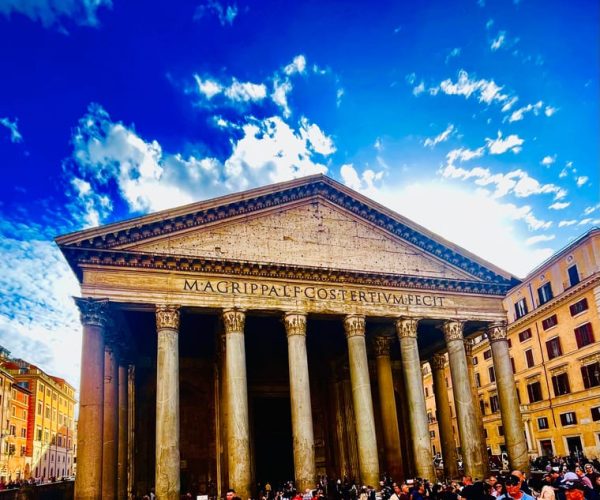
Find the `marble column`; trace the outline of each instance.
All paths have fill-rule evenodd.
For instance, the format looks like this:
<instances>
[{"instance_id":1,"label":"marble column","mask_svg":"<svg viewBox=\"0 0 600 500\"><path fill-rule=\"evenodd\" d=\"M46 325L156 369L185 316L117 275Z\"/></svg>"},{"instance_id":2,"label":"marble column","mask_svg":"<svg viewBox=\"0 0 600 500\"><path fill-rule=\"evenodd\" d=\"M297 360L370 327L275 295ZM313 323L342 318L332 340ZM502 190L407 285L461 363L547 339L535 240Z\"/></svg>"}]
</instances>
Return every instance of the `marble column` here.
<instances>
[{"instance_id":1,"label":"marble column","mask_svg":"<svg viewBox=\"0 0 600 500\"><path fill-rule=\"evenodd\" d=\"M432 370L433 388L435 397L436 411L436 415L440 437L444 467L444 471L446 478L455 479L459 477L457 451L454 437L448 392L445 373L445 356L442 354L435 354L432 358L430 362Z\"/></svg>"},{"instance_id":2,"label":"marble column","mask_svg":"<svg viewBox=\"0 0 600 500\"><path fill-rule=\"evenodd\" d=\"M473 363L473 357L472 353L473 347L473 339L465 339L464 341L469 377L473 400L475 407L475 415L479 432L482 437L481 445L482 449L483 465L483 471L486 478L489 474L489 456L488 454L483 422L483 418L479 402L479 395L478 388L476 383L475 370Z\"/></svg>"},{"instance_id":3,"label":"marble column","mask_svg":"<svg viewBox=\"0 0 600 500\"><path fill-rule=\"evenodd\" d=\"M117 498L122 499L127 498L127 462L128 446L127 442L128 436L128 380L127 365L120 361L118 368L118 449L117 472Z\"/></svg>"},{"instance_id":4,"label":"marble column","mask_svg":"<svg viewBox=\"0 0 600 500\"><path fill-rule=\"evenodd\" d=\"M360 315L349 315L344 318L344 325L348 346L349 365L352 388L354 411L355 412L361 482L366 485L376 487L379 482L379 466L374 415L369 375L369 371L365 337L365 317Z\"/></svg>"},{"instance_id":5,"label":"marble column","mask_svg":"<svg viewBox=\"0 0 600 500\"><path fill-rule=\"evenodd\" d=\"M156 305L157 345L156 404L156 445L155 488L158 499L163 500L178 500L180 495L180 452L179 441L180 437L179 398L179 352L178 343L180 316L180 307L175 305Z\"/></svg>"},{"instance_id":6,"label":"marble column","mask_svg":"<svg viewBox=\"0 0 600 500\"><path fill-rule=\"evenodd\" d=\"M436 477L431 449L431 445L422 378L422 373L417 340L417 329L419 318L399 318L396 322L397 334L399 338L403 372L406 386L407 403L409 410L414 462L417 476L433 481Z\"/></svg>"},{"instance_id":7,"label":"marble column","mask_svg":"<svg viewBox=\"0 0 600 500\"><path fill-rule=\"evenodd\" d=\"M376 360L381 419L384 439L384 446L387 472L396 480L400 480L404 475L402 459L400 447L400 437L393 382L392 369L390 355L390 348L394 337L381 335L374 338L373 344Z\"/></svg>"},{"instance_id":8,"label":"marble column","mask_svg":"<svg viewBox=\"0 0 600 500\"><path fill-rule=\"evenodd\" d=\"M452 379L452 386L458 425L461 442L462 458L466 475L472 476L474 480L483 478L485 474L484 461L481 444L483 437L477 424L475 413L477 403L473 399L473 395L470 382L463 336L463 321L450 320L443 323L443 330L448 352L449 363Z\"/></svg>"},{"instance_id":9,"label":"marble column","mask_svg":"<svg viewBox=\"0 0 600 500\"><path fill-rule=\"evenodd\" d=\"M105 347L105 355L104 359L105 367L104 387L103 440L102 481L102 499L113 499L117 497L118 450L118 364L116 352L111 340Z\"/></svg>"},{"instance_id":10,"label":"marble column","mask_svg":"<svg viewBox=\"0 0 600 500\"><path fill-rule=\"evenodd\" d=\"M308 365L306 345L306 314L288 313L284 317L284 321L288 343L288 357L292 427L295 483L298 490L302 491L314 487L316 478L315 461L314 438Z\"/></svg>"},{"instance_id":11,"label":"marble column","mask_svg":"<svg viewBox=\"0 0 600 500\"><path fill-rule=\"evenodd\" d=\"M135 376L135 365L130 364L127 369L127 377L128 427L127 450L127 490L128 494L127 498L130 498L134 494L135 472L135 425L136 413L135 409L136 405Z\"/></svg>"},{"instance_id":12,"label":"marble column","mask_svg":"<svg viewBox=\"0 0 600 500\"><path fill-rule=\"evenodd\" d=\"M491 347L502 421L505 439L511 470L519 470L525 472L529 471L529 461L523 421L518 400L517 392L510 358L507 335L506 322L489 324L487 332Z\"/></svg>"},{"instance_id":13,"label":"marble column","mask_svg":"<svg viewBox=\"0 0 600 500\"><path fill-rule=\"evenodd\" d=\"M101 499L102 469L103 438L104 376L104 357L105 345L104 336L108 310L108 300L100 300L77 298L75 300L81 314L81 321L83 326L81 369L77 453L77 473L75 485L75 497L82 500L95 499Z\"/></svg>"},{"instance_id":14,"label":"marble column","mask_svg":"<svg viewBox=\"0 0 600 500\"><path fill-rule=\"evenodd\" d=\"M229 488L235 489L238 496L243 499L250 498L251 494L251 476L249 422L246 365L244 333L245 313L239 310L230 309L223 311L222 315L225 331L226 352L225 363L225 372L227 399L227 438L228 460Z\"/></svg>"}]
</instances>

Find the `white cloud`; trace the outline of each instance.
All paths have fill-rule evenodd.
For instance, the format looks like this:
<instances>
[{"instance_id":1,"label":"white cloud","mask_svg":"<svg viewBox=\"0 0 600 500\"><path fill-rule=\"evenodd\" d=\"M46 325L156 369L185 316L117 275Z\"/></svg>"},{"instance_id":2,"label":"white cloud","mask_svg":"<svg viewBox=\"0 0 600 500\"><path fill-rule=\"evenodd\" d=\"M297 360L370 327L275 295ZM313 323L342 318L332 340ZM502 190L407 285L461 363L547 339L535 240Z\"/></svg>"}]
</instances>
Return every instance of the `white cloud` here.
<instances>
[{"instance_id":1,"label":"white cloud","mask_svg":"<svg viewBox=\"0 0 600 500\"><path fill-rule=\"evenodd\" d=\"M572 204L569 202L556 202L547 207L550 209L557 210L561 210L566 208L570 206Z\"/></svg>"},{"instance_id":2,"label":"white cloud","mask_svg":"<svg viewBox=\"0 0 600 500\"><path fill-rule=\"evenodd\" d=\"M417 96L421 94L425 91L425 85L423 81L421 81L418 85L414 87L412 91L413 95Z\"/></svg>"},{"instance_id":3,"label":"white cloud","mask_svg":"<svg viewBox=\"0 0 600 500\"><path fill-rule=\"evenodd\" d=\"M288 105L287 94L294 88L289 80L280 81L279 79L275 79L273 85L273 91L271 95L272 100L276 104L282 109L283 113L286 118L291 115L291 110Z\"/></svg>"},{"instance_id":4,"label":"white cloud","mask_svg":"<svg viewBox=\"0 0 600 500\"><path fill-rule=\"evenodd\" d=\"M0 124L8 129L10 133L10 139L12 143L18 143L23 141L23 138L21 134L18 129L18 122L16 118L13 122L8 117L0 118Z\"/></svg>"},{"instance_id":5,"label":"white cloud","mask_svg":"<svg viewBox=\"0 0 600 500\"><path fill-rule=\"evenodd\" d=\"M495 102L505 102L510 96L501 93L502 87L497 85L493 80L479 79L480 80L471 79L465 70L460 70L455 84L450 78L442 81L439 86L430 89L430 93L435 94L440 91L448 95L461 95L468 99L473 95L477 97L479 101L488 104Z\"/></svg>"},{"instance_id":6,"label":"white cloud","mask_svg":"<svg viewBox=\"0 0 600 500\"><path fill-rule=\"evenodd\" d=\"M525 242L526 245L531 246L541 242L545 242L554 240L555 239L555 235L538 235L527 238Z\"/></svg>"},{"instance_id":7,"label":"white cloud","mask_svg":"<svg viewBox=\"0 0 600 500\"><path fill-rule=\"evenodd\" d=\"M208 15L216 15L219 21L222 26L232 25L239 12L237 5L234 3L230 5L223 5L215 0L209 0L196 8L194 15L194 20L197 21Z\"/></svg>"},{"instance_id":8,"label":"white cloud","mask_svg":"<svg viewBox=\"0 0 600 500\"><path fill-rule=\"evenodd\" d=\"M266 98L267 94L266 86L263 84L257 84L250 82L241 82L233 78L230 85L226 86L211 78L203 79L199 75L194 75L198 92L204 96L209 101L218 95L223 95L232 103L244 103L261 101Z\"/></svg>"},{"instance_id":9,"label":"white cloud","mask_svg":"<svg viewBox=\"0 0 600 500\"><path fill-rule=\"evenodd\" d=\"M587 176L580 176L576 178L576 183L578 187L582 187L585 183L586 184L589 179L589 177Z\"/></svg>"},{"instance_id":10,"label":"white cloud","mask_svg":"<svg viewBox=\"0 0 600 500\"><path fill-rule=\"evenodd\" d=\"M486 143L489 150L491 154L502 154L510 150L511 151L516 154L520 152L522 148L521 147L524 142L524 140L520 138L516 134L512 134L503 139L500 131L498 131L498 135L496 139L486 138Z\"/></svg>"},{"instance_id":11,"label":"white cloud","mask_svg":"<svg viewBox=\"0 0 600 500\"><path fill-rule=\"evenodd\" d=\"M598 204L594 206L590 206L586 207L583 213L585 216L589 215L597 210L599 210L600 208L600 204Z\"/></svg>"},{"instance_id":12,"label":"white cloud","mask_svg":"<svg viewBox=\"0 0 600 500\"><path fill-rule=\"evenodd\" d=\"M573 219L569 220L565 220L559 221L558 226L559 228L571 226L576 224L577 222L577 220Z\"/></svg>"},{"instance_id":13,"label":"white cloud","mask_svg":"<svg viewBox=\"0 0 600 500\"><path fill-rule=\"evenodd\" d=\"M199 92L204 95L208 100L212 99L216 95L220 94L223 90L222 85L218 82L214 80L208 79L204 80L197 75L193 75L196 82Z\"/></svg>"},{"instance_id":14,"label":"white cloud","mask_svg":"<svg viewBox=\"0 0 600 500\"><path fill-rule=\"evenodd\" d=\"M502 112L506 112L510 110L514 104L518 101L518 97L512 97L502 106L501 111Z\"/></svg>"},{"instance_id":15,"label":"white cloud","mask_svg":"<svg viewBox=\"0 0 600 500\"><path fill-rule=\"evenodd\" d=\"M498 50L503 45L505 44L506 38L506 34L504 31L500 31L496 37L492 42L490 46L491 50L494 51Z\"/></svg>"},{"instance_id":16,"label":"white cloud","mask_svg":"<svg viewBox=\"0 0 600 500\"><path fill-rule=\"evenodd\" d=\"M448 63L450 59L460 56L461 52L461 50L459 47L455 47L449 52L445 59L445 63L447 64Z\"/></svg>"},{"instance_id":17,"label":"white cloud","mask_svg":"<svg viewBox=\"0 0 600 500\"><path fill-rule=\"evenodd\" d=\"M451 150L447 155L447 159L449 164L453 164L456 160L462 162L477 158L483 156L485 148L481 147L475 150L471 150L466 148L462 148Z\"/></svg>"},{"instance_id":18,"label":"white cloud","mask_svg":"<svg viewBox=\"0 0 600 500\"><path fill-rule=\"evenodd\" d=\"M427 147L434 147L436 144L447 141L450 136L455 130L454 124L449 124L446 129L434 138L426 138L423 144Z\"/></svg>"},{"instance_id":19,"label":"white cloud","mask_svg":"<svg viewBox=\"0 0 600 500\"><path fill-rule=\"evenodd\" d=\"M597 224L599 220L595 220L592 218L585 218L580 221L579 222L577 225L580 226L591 224Z\"/></svg>"},{"instance_id":20,"label":"white cloud","mask_svg":"<svg viewBox=\"0 0 600 500\"><path fill-rule=\"evenodd\" d=\"M2 0L0 3L0 14L10 17L12 13L19 13L24 15L36 22L40 22L45 28L56 26L60 26L62 20L69 19L79 25L90 26L98 26L97 11L102 7L110 8L112 5L112 0L70 0L66 1L44 0Z\"/></svg>"},{"instance_id":21,"label":"white cloud","mask_svg":"<svg viewBox=\"0 0 600 500\"><path fill-rule=\"evenodd\" d=\"M548 167L554 163L555 163L556 159L556 155L551 156L547 155L542 159L541 164Z\"/></svg>"},{"instance_id":22,"label":"white cloud","mask_svg":"<svg viewBox=\"0 0 600 500\"><path fill-rule=\"evenodd\" d=\"M529 104L523 107L516 110L512 113L508 119L508 121L512 123L512 122L519 121L523 119L525 114L532 112L537 116L541 110L543 106L543 101L539 101L535 104Z\"/></svg>"},{"instance_id":23,"label":"white cloud","mask_svg":"<svg viewBox=\"0 0 600 500\"><path fill-rule=\"evenodd\" d=\"M551 106L546 106L544 112L547 117L549 117L556 113L558 110L559 109Z\"/></svg>"},{"instance_id":24,"label":"white cloud","mask_svg":"<svg viewBox=\"0 0 600 500\"><path fill-rule=\"evenodd\" d=\"M75 204L83 213L81 222L90 225L101 223L113 209L106 195L110 183L115 183L120 195L132 212L142 213L173 207L197 200L272 182L277 182L314 173L325 173L328 166L315 160L315 156L326 157L335 152L335 144L318 126L303 118L295 130L277 116L261 120L251 119L241 127L242 137L232 143L232 154L223 162L211 157L200 158L165 152L157 141L145 141L132 129L112 120L100 106L94 104L81 120L73 139L73 161L69 164Z\"/></svg>"},{"instance_id":25,"label":"white cloud","mask_svg":"<svg viewBox=\"0 0 600 500\"><path fill-rule=\"evenodd\" d=\"M373 146L377 151L381 151L383 149L383 145L381 139L382 138L377 137Z\"/></svg>"},{"instance_id":26,"label":"white cloud","mask_svg":"<svg viewBox=\"0 0 600 500\"><path fill-rule=\"evenodd\" d=\"M293 61L283 68L284 73L289 76L296 74L296 73L301 74L305 73L306 64L306 60L304 55L299 55L294 57Z\"/></svg>"},{"instance_id":27,"label":"white cloud","mask_svg":"<svg viewBox=\"0 0 600 500\"><path fill-rule=\"evenodd\" d=\"M340 173L343 183L355 190L363 192L367 195L371 195L377 192L377 188L374 183L381 181L385 172L382 171L376 172L370 169L365 169L360 176L352 164L345 164L340 167Z\"/></svg>"},{"instance_id":28,"label":"white cloud","mask_svg":"<svg viewBox=\"0 0 600 500\"><path fill-rule=\"evenodd\" d=\"M342 88L338 88L336 91L336 106L339 108L341 104L342 99L345 93L345 90Z\"/></svg>"}]
</instances>

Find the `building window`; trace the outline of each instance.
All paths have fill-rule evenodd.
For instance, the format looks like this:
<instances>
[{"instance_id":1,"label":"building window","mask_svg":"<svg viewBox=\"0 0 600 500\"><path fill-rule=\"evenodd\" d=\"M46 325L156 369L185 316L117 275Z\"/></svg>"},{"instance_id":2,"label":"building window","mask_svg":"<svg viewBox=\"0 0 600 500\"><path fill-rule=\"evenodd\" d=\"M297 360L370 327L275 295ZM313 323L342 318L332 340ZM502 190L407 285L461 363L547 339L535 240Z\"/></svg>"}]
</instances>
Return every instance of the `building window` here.
<instances>
[{"instance_id":1,"label":"building window","mask_svg":"<svg viewBox=\"0 0 600 500\"><path fill-rule=\"evenodd\" d=\"M473 356L472 360L472 364L475 365L479 364L478 363L478 358L477 356Z\"/></svg>"},{"instance_id":2,"label":"building window","mask_svg":"<svg viewBox=\"0 0 600 500\"><path fill-rule=\"evenodd\" d=\"M428 387L425 387L425 396L426 398L430 396L429 395Z\"/></svg>"},{"instance_id":3,"label":"building window","mask_svg":"<svg viewBox=\"0 0 600 500\"><path fill-rule=\"evenodd\" d=\"M498 395L493 395L491 396L490 397L490 408L492 413L496 413L500 411Z\"/></svg>"},{"instance_id":4,"label":"building window","mask_svg":"<svg viewBox=\"0 0 600 500\"><path fill-rule=\"evenodd\" d=\"M516 373L516 369L514 359L512 356L510 359L513 375L514 374Z\"/></svg>"},{"instance_id":5,"label":"building window","mask_svg":"<svg viewBox=\"0 0 600 500\"><path fill-rule=\"evenodd\" d=\"M550 281L538 288L538 292L539 304L542 305L544 304L553 298L552 290Z\"/></svg>"},{"instance_id":6,"label":"building window","mask_svg":"<svg viewBox=\"0 0 600 500\"><path fill-rule=\"evenodd\" d=\"M558 396L571 393L570 389L568 377L567 373L562 373L557 375L552 376L552 383L555 395Z\"/></svg>"},{"instance_id":7,"label":"building window","mask_svg":"<svg viewBox=\"0 0 600 500\"><path fill-rule=\"evenodd\" d=\"M546 346L548 355L548 359L550 360L562 355L561 345L559 337L554 337L556 338L551 339L546 342Z\"/></svg>"},{"instance_id":8,"label":"building window","mask_svg":"<svg viewBox=\"0 0 600 500\"><path fill-rule=\"evenodd\" d=\"M578 266L574 265L568 268L568 274L569 278L570 286L574 286L580 282L580 280L577 267Z\"/></svg>"},{"instance_id":9,"label":"building window","mask_svg":"<svg viewBox=\"0 0 600 500\"><path fill-rule=\"evenodd\" d=\"M481 378L479 373L476 373L475 376L476 386L477 388L481 387Z\"/></svg>"},{"instance_id":10,"label":"building window","mask_svg":"<svg viewBox=\"0 0 600 500\"><path fill-rule=\"evenodd\" d=\"M571 316L574 316L588 309L589 308L588 303L586 298L583 298L583 299L569 306Z\"/></svg>"},{"instance_id":11,"label":"building window","mask_svg":"<svg viewBox=\"0 0 600 500\"><path fill-rule=\"evenodd\" d=\"M36 439L37 441L41 441L42 439L42 429L38 427L36 430Z\"/></svg>"},{"instance_id":12,"label":"building window","mask_svg":"<svg viewBox=\"0 0 600 500\"><path fill-rule=\"evenodd\" d=\"M507 340L507 341L509 349L512 348L512 341L509 337Z\"/></svg>"},{"instance_id":13,"label":"building window","mask_svg":"<svg viewBox=\"0 0 600 500\"><path fill-rule=\"evenodd\" d=\"M43 410L43 406L41 402L38 402L37 409L37 414L40 415L41 415Z\"/></svg>"},{"instance_id":14,"label":"building window","mask_svg":"<svg viewBox=\"0 0 600 500\"><path fill-rule=\"evenodd\" d=\"M581 367L581 371L585 389L600 386L600 362L595 362Z\"/></svg>"},{"instance_id":15,"label":"building window","mask_svg":"<svg viewBox=\"0 0 600 500\"><path fill-rule=\"evenodd\" d=\"M527 385L527 389L528 393L529 403L534 403L542 400L542 393L540 381L536 381Z\"/></svg>"},{"instance_id":16,"label":"building window","mask_svg":"<svg viewBox=\"0 0 600 500\"><path fill-rule=\"evenodd\" d=\"M483 357L486 361L487 360L491 358L492 354L490 349L489 349L485 351L484 350Z\"/></svg>"},{"instance_id":17,"label":"building window","mask_svg":"<svg viewBox=\"0 0 600 500\"><path fill-rule=\"evenodd\" d=\"M22 428L21 431L21 436L22 438L26 438L27 436L27 430L26 428Z\"/></svg>"},{"instance_id":18,"label":"building window","mask_svg":"<svg viewBox=\"0 0 600 500\"><path fill-rule=\"evenodd\" d=\"M430 438L435 438L435 432L436 431L432 430L430 432Z\"/></svg>"},{"instance_id":19,"label":"building window","mask_svg":"<svg viewBox=\"0 0 600 500\"><path fill-rule=\"evenodd\" d=\"M538 427L539 431L540 430L548 429L549 427L548 421L547 417L541 417L537 419Z\"/></svg>"},{"instance_id":20,"label":"building window","mask_svg":"<svg viewBox=\"0 0 600 500\"><path fill-rule=\"evenodd\" d=\"M557 325L558 323L556 314L551 316L543 320L542 321L542 326L544 330L547 330L552 327Z\"/></svg>"},{"instance_id":21,"label":"building window","mask_svg":"<svg viewBox=\"0 0 600 500\"><path fill-rule=\"evenodd\" d=\"M575 335L578 348L581 348L594 342L594 339L592 330L591 323L587 323L575 329Z\"/></svg>"},{"instance_id":22,"label":"building window","mask_svg":"<svg viewBox=\"0 0 600 500\"><path fill-rule=\"evenodd\" d=\"M525 298L521 299L515 303L514 308L515 306L515 311L516 319L518 319L522 317L528 313L527 304Z\"/></svg>"},{"instance_id":23,"label":"building window","mask_svg":"<svg viewBox=\"0 0 600 500\"><path fill-rule=\"evenodd\" d=\"M532 349L529 349L525 351L525 355L527 367L529 368L533 367L535 363Z\"/></svg>"},{"instance_id":24,"label":"building window","mask_svg":"<svg viewBox=\"0 0 600 500\"><path fill-rule=\"evenodd\" d=\"M566 412L568 413L564 413L560 414L560 418L562 426L575 425L577 422L576 416L575 412Z\"/></svg>"},{"instance_id":25,"label":"building window","mask_svg":"<svg viewBox=\"0 0 600 500\"><path fill-rule=\"evenodd\" d=\"M495 373L493 365L488 368L490 384L495 382Z\"/></svg>"},{"instance_id":26,"label":"building window","mask_svg":"<svg viewBox=\"0 0 600 500\"><path fill-rule=\"evenodd\" d=\"M529 328L519 333L518 336L520 342L523 342L531 338L532 336L531 329Z\"/></svg>"},{"instance_id":27,"label":"building window","mask_svg":"<svg viewBox=\"0 0 600 500\"><path fill-rule=\"evenodd\" d=\"M503 426L501 425L499 425L497 429L498 429L498 435L500 436L504 436Z\"/></svg>"},{"instance_id":28,"label":"building window","mask_svg":"<svg viewBox=\"0 0 600 500\"><path fill-rule=\"evenodd\" d=\"M485 415L485 404L483 399L481 399L479 400L480 410L482 415Z\"/></svg>"},{"instance_id":29,"label":"building window","mask_svg":"<svg viewBox=\"0 0 600 500\"><path fill-rule=\"evenodd\" d=\"M600 407L595 407L591 409L591 412L592 420L596 422L596 421L600 421Z\"/></svg>"}]
</instances>

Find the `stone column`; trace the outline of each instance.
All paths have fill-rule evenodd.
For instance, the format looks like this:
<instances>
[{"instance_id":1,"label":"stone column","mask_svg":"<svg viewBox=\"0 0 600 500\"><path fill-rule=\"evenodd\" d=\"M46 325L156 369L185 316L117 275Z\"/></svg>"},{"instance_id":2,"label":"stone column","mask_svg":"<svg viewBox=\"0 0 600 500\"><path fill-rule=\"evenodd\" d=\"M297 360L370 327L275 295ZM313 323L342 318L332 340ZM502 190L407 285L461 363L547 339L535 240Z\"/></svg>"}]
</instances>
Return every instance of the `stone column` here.
<instances>
[{"instance_id":1,"label":"stone column","mask_svg":"<svg viewBox=\"0 0 600 500\"><path fill-rule=\"evenodd\" d=\"M445 356L442 354L435 354L430 361L432 372L433 386L435 397L436 411L436 415L440 437L444 467L445 477L454 479L459 477L457 453L453 430L451 413L445 374Z\"/></svg>"},{"instance_id":2,"label":"stone column","mask_svg":"<svg viewBox=\"0 0 600 500\"><path fill-rule=\"evenodd\" d=\"M401 318L396 321L396 328L400 343L400 349L402 361L402 367L406 386L407 400L409 411L414 461L417 476L433 481L436 477L431 449L431 445L422 378L421 366L417 341L417 334L418 318Z\"/></svg>"},{"instance_id":3,"label":"stone column","mask_svg":"<svg viewBox=\"0 0 600 500\"><path fill-rule=\"evenodd\" d=\"M283 317L288 341L288 356L293 443L295 482L297 488L300 492L314 487L316 477L315 464L314 439L310 389L306 342L306 314L288 313Z\"/></svg>"},{"instance_id":4,"label":"stone column","mask_svg":"<svg viewBox=\"0 0 600 500\"><path fill-rule=\"evenodd\" d=\"M128 436L128 379L127 366L121 361L118 368L118 449L117 472L117 498L122 499L127 498L127 462L128 446L127 442Z\"/></svg>"},{"instance_id":5,"label":"stone column","mask_svg":"<svg viewBox=\"0 0 600 500\"><path fill-rule=\"evenodd\" d=\"M479 403L479 397L478 388L476 382L472 351L473 349L473 339L465 339L464 342L470 383L475 411L475 415L478 429L482 439L481 443L482 451L481 451L483 459L483 471L486 478L489 474L489 458L488 454L483 422L483 417L481 413L481 409Z\"/></svg>"},{"instance_id":6,"label":"stone column","mask_svg":"<svg viewBox=\"0 0 600 500\"><path fill-rule=\"evenodd\" d=\"M344 325L348 346L350 375L351 379L358 445L360 474L362 483L374 487L379 484L379 467L375 425L365 338L365 317L358 315L347 315L344 320Z\"/></svg>"},{"instance_id":7,"label":"stone column","mask_svg":"<svg viewBox=\"0 0 600 500\"><path fill-rule=\"evenodd\" d=\"M79 413L78 428L77 473L75 487L75 497L82 500L95 499L101 499L103 436L104 378L104 332L106 324L108 308L108 300L100 300L77 298L75 300L81 314L81 321L83 325Z\"/></svg>"},{"instance_id":8,"label":"stone column","mask_svg":"<svg viewBox=\"0 0 600 500\"><path fill-rule=\"evenodd\" d=\"M465 474L473 477L474 480L483 478L485 474L481 443L483 437L477 424L475 413L477 403L473 399L463 338L463 321L450 320L443 323L443 329L448 352L449 362L452 379L452 385L458 424L461 441L461 448Z\"/></svg>"},{"instance_id":9,"label":"stone column","mask_svg":"<svg viewBox=\"0 0 600 500\"><path fill-rule=\"evenodd\" d=\"M105 371L104 385L103 442L102 479L102 499L113 499L117 497L118 450L118 366L117 355L113 345L114 339L111 338L111 341L106 344L104 361Z\"/></svg>"},{"instance_id":10,"label":"stone column","mask_svg":"<svg viewBox=\"0 0 600 500\"><path fill-rule=\"evenodd\" d=\"M519 470L525 472L529 471L529 461L523 421L520 409L512 367L510 359L506 327L506 323L500 322L488 325L487 335L490 341L501 413L504 434L511 470Z\"/></svg>"},{"instance_id":11,"label":"stone column","mask_svg":"<svg viewBox=\"0 0 600 500\"><path fill-rule=\"evenodd\" d=\"M136 413L135 409L136 405L135 388L135 365L129 364L127 371L128 415L128 428L127 451L127 485L128 499L134 494L135 472L135 425Z\"/></svg>"},{"instance_id":12,"label":"stone column","mask_svg":"<svg viewBox=\"0 0 600 500\"><path fill-rule=\"evenodd\" d=\"M376 359L378 384L381 416L384 439L384 444L387 472L396 480L400 480L404 475L400 445L400 437L393 382L392 369L390 357L390 349L393 338L392 336L376 336L373 343Z\"/></svg>"},{"instance_id":13,"label":"stone column","mask_svg":"<svg viewBox=\"0 0 600 500\"><path fill-rule=\"evenodd\" d=\"M226 352L225 365L225 373L227 397L227 437L228 459L229 487L235 489L238 496L243 499L251 498L251 474L250 451L249 424L246 365L244 334L245 313L239 310L229 309L222 312L225 331Z\"/></svg>"},{"instance_id":14,"label":"stone column","mask_svg":"<svg viewBox=\"0 0 600 500\"><path fill-rule=\"evenodd\" d=\"M179 353L178 344L180 313L179 305L156 305L156 320L158 341L157 346L156 419L156 446L155 487L158 500L178 500L180 495L180 456L179 441L180 437L179 400Z\"/></svg>"}]
</instances>

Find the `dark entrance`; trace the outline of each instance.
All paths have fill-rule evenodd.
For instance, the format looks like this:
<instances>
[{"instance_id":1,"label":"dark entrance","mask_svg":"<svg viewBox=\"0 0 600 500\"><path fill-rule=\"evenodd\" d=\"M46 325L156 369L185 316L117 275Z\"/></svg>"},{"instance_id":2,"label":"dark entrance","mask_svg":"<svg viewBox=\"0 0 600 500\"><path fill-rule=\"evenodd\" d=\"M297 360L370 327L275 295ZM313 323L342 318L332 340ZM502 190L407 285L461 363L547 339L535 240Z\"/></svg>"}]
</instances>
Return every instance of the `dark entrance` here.
<instances>
[{"instance_id":1,"label":"dark entrance","mask_svg":"<svg viewBox=\"0 0 600 500\"><path fill-rule=\"evenodd\" d=\"M583 449L580 437L576 436L577 437L568 437L566 438L568 449L568 451L571 456L575 456L580 457L583 453Z\"/></svg>"},{"instance_id":2,"label":"dark entrance","mask_svg":"<svg viewBox=\"0 0 600 500\"><path fill-rule=\"evenodd\" d=\"M294 479L293 450L290 401L288 397L255 397L253 403L254 443L255 473L256 481L263 486L269 481L273 489L286 481Z\"/></svg>"}]
</instances>

